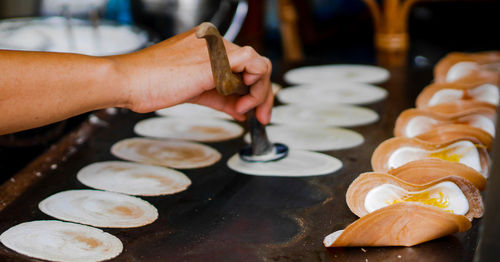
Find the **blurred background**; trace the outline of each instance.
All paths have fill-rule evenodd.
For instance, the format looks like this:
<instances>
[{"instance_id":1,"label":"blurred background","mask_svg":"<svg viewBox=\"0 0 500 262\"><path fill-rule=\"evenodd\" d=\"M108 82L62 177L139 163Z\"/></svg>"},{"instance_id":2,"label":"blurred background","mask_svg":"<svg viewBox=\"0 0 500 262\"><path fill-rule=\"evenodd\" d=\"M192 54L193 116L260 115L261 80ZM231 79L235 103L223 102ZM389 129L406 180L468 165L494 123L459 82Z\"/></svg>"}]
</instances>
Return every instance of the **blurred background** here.
<instances>
[{"instance_id":1,"label":"blurred background","mask_svg":"<svg viewBox=\"0 0 500 262\"><path fill-rule=\"evenodd\" d=\"M241 45L249 45L272 60L274 67L273 80L280 82L281 73L296 62L313 64L332 63L352 63L377 64L377 54L374 44L374 28L371 14L362 0L163 0L0 0L0 49L72 52L94 55L111 55L135 51L189 29L204 21L212 21L227 38ZM413 6L408 18L409 48L405 53L403 66L428 72L441 57L452 51L470 52L500 49L500 36L498 32L500 8L500 0L482 0L458 1L444 0L440 1L420 1ZM2 173L1 181L7 179L44 151L90 115L86 114L53 125L8 135L0 136L0 169ZM284 51L288 47L301 54L293 61L288 60ZM284 5L293 6L292 13L284 12ZM290 34L283 37L285 23Z\"/></svg>"}]
</instances>

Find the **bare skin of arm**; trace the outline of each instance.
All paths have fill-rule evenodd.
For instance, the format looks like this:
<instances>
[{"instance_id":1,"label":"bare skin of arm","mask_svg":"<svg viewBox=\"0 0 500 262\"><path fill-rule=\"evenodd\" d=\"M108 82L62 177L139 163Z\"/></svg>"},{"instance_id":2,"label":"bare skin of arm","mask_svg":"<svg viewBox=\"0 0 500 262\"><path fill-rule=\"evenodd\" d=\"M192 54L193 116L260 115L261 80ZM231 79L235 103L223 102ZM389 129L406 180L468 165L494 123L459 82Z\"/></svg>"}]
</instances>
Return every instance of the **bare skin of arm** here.
<instances>
[{"instance_id":1,"label":"bare skin of arm","mask_svg":"<svg viewBox=\"0 0 500 262\"><path fill-rule=\"evenodd\" d=\"M271 90L270 77L272 66L268 59L259 55L251 47L240 47L229 42L225 43L232 70L236 72L243 72L243 80L250 88L250 94L242 97L231 96L225 97L220 95L215 91L205 39L197 39L192 30L145 49L126 55L103 57L94 57L81 55L40 52L0 51L0 113L0 135L41 126L68 118L86 112L111 107L124 107L140 113L149 112L185 102L201 104L226 112L238 120L245 120L244 113L257 106L257 119L266 125L269 121L274 97Z\"/></svg>"}]
</instances>

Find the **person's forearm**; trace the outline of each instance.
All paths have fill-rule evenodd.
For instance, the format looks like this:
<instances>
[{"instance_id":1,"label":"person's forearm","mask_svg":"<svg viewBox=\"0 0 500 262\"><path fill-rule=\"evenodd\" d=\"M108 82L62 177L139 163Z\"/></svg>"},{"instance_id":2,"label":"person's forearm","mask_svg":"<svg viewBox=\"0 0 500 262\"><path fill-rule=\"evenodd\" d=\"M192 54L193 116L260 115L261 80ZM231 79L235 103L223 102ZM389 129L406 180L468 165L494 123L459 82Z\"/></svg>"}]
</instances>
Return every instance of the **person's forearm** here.
<instances>
[{"instance_id":1,"label":"person's forearm","mask_svg":"<svg viewBox=\"0 0 500 262\"><path fill-rule=\"evenodd\" d=\"M126 106L127 100L126 91L123 87L124 79L118 75L114 63L111 59L71 54L64 54L37 52L0 51L0 113L0 134L8 133L40 126L93 110L115 106Z\"/></svg>"}]
</instances>

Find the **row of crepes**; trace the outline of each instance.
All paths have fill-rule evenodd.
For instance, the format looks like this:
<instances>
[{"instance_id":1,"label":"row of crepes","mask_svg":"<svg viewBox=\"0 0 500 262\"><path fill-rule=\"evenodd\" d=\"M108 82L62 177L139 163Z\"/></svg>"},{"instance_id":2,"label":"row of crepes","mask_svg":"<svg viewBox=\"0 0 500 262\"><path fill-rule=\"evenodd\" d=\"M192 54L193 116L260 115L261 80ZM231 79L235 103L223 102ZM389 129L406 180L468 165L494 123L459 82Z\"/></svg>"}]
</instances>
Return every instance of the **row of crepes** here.
<instances>
[{"instance_id":1,"label":"row of crepes","mask_svg":"<svg viewBox=\"0 0 500 262\"><path fill-rule=\"evenodd\" d=\"M374 151L371 160L373 171L361 174L350 185L346 194L346 202L351 211L360 218L345 228L334 232L325 237L324 242L325 247L360 246L412 246L451 234L468 230L473 219L482 217L484 209L480 191L485 190L490 164L489 150L495 135L496 111L500 98L498 73L494 71L500 61L500 52L468 53L450 53L435 66L435 81L423 89L416 100L416 107L402 112L397 119L394 130L394 137L382 142Z\"/></svg>"}]
</instances>

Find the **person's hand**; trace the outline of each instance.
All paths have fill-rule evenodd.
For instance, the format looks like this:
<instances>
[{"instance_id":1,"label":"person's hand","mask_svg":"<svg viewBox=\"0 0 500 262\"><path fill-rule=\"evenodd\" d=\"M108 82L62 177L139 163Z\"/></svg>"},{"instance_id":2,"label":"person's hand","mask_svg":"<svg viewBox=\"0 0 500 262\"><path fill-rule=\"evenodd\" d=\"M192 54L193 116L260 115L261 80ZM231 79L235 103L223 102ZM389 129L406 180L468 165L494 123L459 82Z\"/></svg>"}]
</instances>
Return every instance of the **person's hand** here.
<instances>
[{"instance_id":1,"label":"person's hand","mask_svg":"<svg viewBox=\"0 0 500 262\"><path fill-rule=\"evenodd\" d=\"M240 121L245 119L244 113L255 107L258 120L264 124L269 124L274 97L271 88L270 76L272 69L271 62L250 47L240 47L225 40L225 44L230 64L233 72L243 73L244 83L250 87L250 94L241 97L235 96L223 96L217 93L212 76L206 41L195 36L194 29L135 53L120 56L112 57L116 64L120 75L124 78L127 107L136 112L149 112L185 102L189 102L207 106L225 112Z\"/></svg>"}]
</instances>

